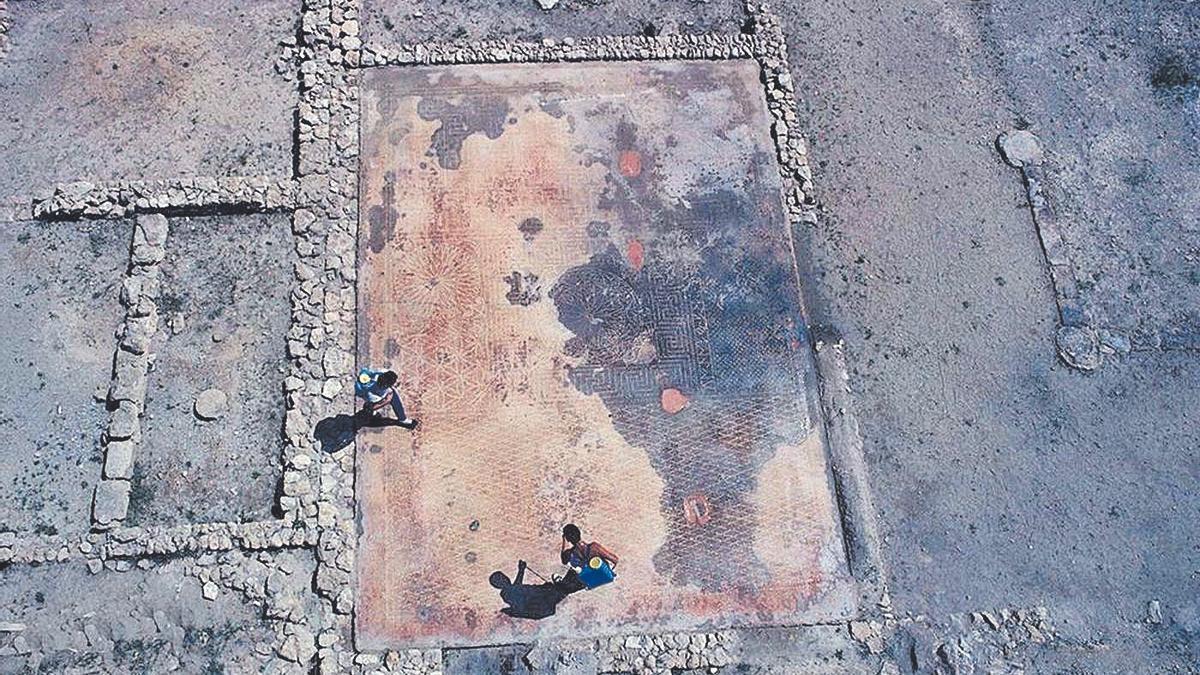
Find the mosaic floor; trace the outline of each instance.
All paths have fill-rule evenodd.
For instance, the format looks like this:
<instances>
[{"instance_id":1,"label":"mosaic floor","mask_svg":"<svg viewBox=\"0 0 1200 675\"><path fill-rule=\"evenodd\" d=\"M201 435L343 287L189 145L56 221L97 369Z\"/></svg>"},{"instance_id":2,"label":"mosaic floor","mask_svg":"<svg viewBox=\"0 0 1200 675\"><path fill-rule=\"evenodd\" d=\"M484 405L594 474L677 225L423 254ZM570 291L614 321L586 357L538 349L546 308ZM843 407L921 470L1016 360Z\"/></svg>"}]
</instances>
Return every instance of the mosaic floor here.
<instances>
[{"instance_id":1,"label":"mosaic floor","mask_svg":"<svg viewBox=\"0 0 1200 675\"><path fill-rule=\"evenodd\" d=\"M854 605L823 446L813 416L812 376L790 244L757 64L733 61L377 68L364 74L360 230L359 364L395 367L410 414L422 420L416 432L393 427L366 430L360 438L357 640L362 647L490 644L548 636L786 623L845 617ZM568 521L621 556L616 584L570 595L541 621L509 617L489 577L497 570L514 577L518 558L545 576L558 572L559 530Z\"/></svg>"}]
</instances>

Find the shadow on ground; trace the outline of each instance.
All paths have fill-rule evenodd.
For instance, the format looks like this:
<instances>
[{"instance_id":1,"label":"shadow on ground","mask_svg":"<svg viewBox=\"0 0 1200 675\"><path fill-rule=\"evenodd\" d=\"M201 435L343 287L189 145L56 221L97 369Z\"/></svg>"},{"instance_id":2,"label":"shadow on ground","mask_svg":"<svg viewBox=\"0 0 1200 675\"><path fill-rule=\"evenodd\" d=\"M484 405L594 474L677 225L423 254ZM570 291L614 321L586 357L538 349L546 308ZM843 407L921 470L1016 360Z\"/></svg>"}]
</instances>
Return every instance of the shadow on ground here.
<instances>
[{"instance_id":1,"label":"shadow on ground","mask_svg":"<svg viewBox=\"0 0 1200 675\"><path fill-rule=\"evenodd\" d=\"M365 428L373 428L391 426L401 426L396 420L374 415L368 412L360 411L353 415L341 414L321 420L314 429L314 437L319 441L322 452L333 453L348 446L353 441L358 430Z\"/></svg>"}]
</instances>

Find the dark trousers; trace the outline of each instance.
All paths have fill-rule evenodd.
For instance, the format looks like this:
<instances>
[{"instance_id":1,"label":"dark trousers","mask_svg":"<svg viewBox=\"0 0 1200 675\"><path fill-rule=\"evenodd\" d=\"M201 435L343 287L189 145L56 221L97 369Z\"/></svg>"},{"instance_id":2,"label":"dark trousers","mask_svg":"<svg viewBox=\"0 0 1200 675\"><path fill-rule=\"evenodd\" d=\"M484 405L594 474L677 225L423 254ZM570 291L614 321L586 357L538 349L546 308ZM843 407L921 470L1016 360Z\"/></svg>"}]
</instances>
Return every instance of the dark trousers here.
<instances>
[{"instance_id":1,"label":"dark trousers","mask_svg":"<svg viewBox=\"0 0 1200 675\"><path fill-rule=\"evenodd\" d=\"M393 390L390 403L393 410L396 416L397 420L403 420L407 419L404 407L402 403L401 398L397 392Z\"/></svg>"},{"instance_id":2,"label":"dark trousers","mask_svg":"<svg viewBox=\"0 0 1200 675\"><path fill-rule=\"evenodd\" d=\"M407 420L407 415L399 394L394 388L391 392L389 403L398 421ZM363 410L373 415L377 414L380 409L374 404L369 401L365 401Z\"/></svg>"}]
</instances>

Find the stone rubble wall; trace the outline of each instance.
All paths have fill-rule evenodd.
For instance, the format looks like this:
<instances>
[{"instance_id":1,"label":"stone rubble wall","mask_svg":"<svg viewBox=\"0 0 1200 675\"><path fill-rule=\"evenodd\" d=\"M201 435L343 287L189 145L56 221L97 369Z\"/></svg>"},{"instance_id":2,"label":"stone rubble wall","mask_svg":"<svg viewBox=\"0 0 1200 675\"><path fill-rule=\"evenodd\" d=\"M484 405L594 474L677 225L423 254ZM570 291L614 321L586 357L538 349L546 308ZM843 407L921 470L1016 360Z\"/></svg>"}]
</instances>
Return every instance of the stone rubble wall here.
<instances>
[{"instance_id":1,"label":"stone rubble wall","mask_svg":"<svg viewBox=\"0 0 1200 675\"><path fill-rule=\"evenodd\" d=\"M9 41L8 32L11 24L11 20L8 11L8 0L0 0L0 60L4 59L9 50Z\"/></svg>"},{"instance_id":2,"label":"stone rubble wall","mask_svg":"<svg viewBox=\"0 0 1200 675\"><path fill-rule=\"evenodd\" d=\"M325 613L318 638L316 663L320 672L351 672L357 669L353 644L354 573L356 548L354 489L355 443L329 454L316 449L311 431L318 420L354 412L353 391L343 385L354 372L357 298L355 281L357 264L359 72L343 67L359 49L358 2L349 0L304 0L296 52L299 59L301 98L298 111L297 158L299 193L292 226L300 259L295 268L298 285L292 294L293 320L287 343L290 360L287 403L284 493L280 505L286 517L313 523L318 527L316 587Z\"/></svg>"},{"instance_id":3,"label":"stone rubble wall","mask_svg":"<svg viewBox=\"0 0 1200 675\"><path fill-rule=\"evenodd\" d=\"M34 219L47 220L69 220L83 218L119 218L140 213L162 213L170 215L194 215L228 212L238 213L286 210L295 207L297 186L293 180L264 177L209 177L205 176L162 180L97 182L79 181L54 185L35 195L9 197L0 203L0 223Z\"/></svg>"},{"instance_id":4,"label":"stone rubble wall","mask_svg":"<svg viewBox=\"0 0 1200 675\"><path fill-rule=\"evenodd\" d=\"M0 565L37 564L86 559L94 572L98 572L104 563L123 559L132 560L145 557L237 550L262 551L315 546L317 539L316 530L297 523L273 520L241 523L202 523L159 528L123 527L116 525L105 531L94 531L81 536L68 537L39 535L24 535L9 531L0 531Z\"/></svg>"},{"instance_id":5,"label":"stone rubble wall","mask_svg":"<svg viewBox=\"0 0 1200 675\"><path fill-rule=\"evenodd\" d=\"M379 44L368 44L361 48L361 57L346 53L347 62L358 60L361 67L385 66L612 61L681 60L719 60L752 58L764 52L760 35L675 34L649 37L640 35L545 39L539 42L523 42L499 40L429 43L390 46Z\"/></svg>"},{"instance_id":6,"label":"stone rubble wall","mask_svg":"<svg viewBox=\"0 0 1200 675\"><path fill-rule=\"evenodd\" d=\"M112 530L98 548L102 558L135 558L149 556L236 550L263 551L276 549L308 547L316 543L317 535L315 529L281 521L260 521L243 523L216 523L194 524L165 528L120 528Z\"/></svg>"},{"instance_id":7,"label":"stone rubble wall","mask_svg":"<svg viewBox=\"0 0 1200 675\"><path fill-rule=\"evenodd\" d=\"M852 621L849 625L850 636L871 654L885 657L879 675L899 675L901 671L893 658L905 663L907 671L919 675L934 675L940 673L1024 673L1033 653L1040 649L1060 646L1066 643L1051 623L1049 612L1046 607L1007 607L994 610L985 610L954 614L936 622L923 615L885 621Z\"/></svg>"},{"instance_id":8,"label":"stone rubble wall","mask_svg":"<svg viewBox=\"0 0 1200 675\"><path fill-rule=\"evenodd\" d=\"M757 5L748 2L746 8L758 29L760 47L755 56L760 63L768 110L772 117L771 130L775 142L780 171L784 184L786 209L792 222L814 224L816 216L811 167L808 160L807 144L800 132L794 84L789 68L786 42L779 19L770 12L767 4Z\"/></svg>"},{"instance_id":9,"label":"stone rubble wall","mask_svg":"<svg viewBox=\"0 0 1200 675\"><path fill-rule=\"evenodd\" d=\"M0 531L0 565L37 564L52 562L63 562L77 558L86 551L92 551L92 545L81 537L70 538L40 535L25 535L10 531Z\"/></svg>"},{"instance_id":10,"label":"stone rubble wall","mask_svg":"<svg viewBox=\"0 0 1200 675\"><path fill-rule=\"evenodd\" d=\"M264 619L276 630L274 643L264 642L255 644L254 649L258 657L270 660L270 673L309 673L309 665L317 650L317 641L312 623L305 610L304 598L299 596L298 590L308 585L288 581L298 572L292 565L266 554L251 558L240 551L227 551L219 555L207 554L199 555L185 570L185 574L196 578L201 585L202 598L214 601L224 590L240 594L245 600L262 606Z\"/></svg>"},{"instance_id":11,"label":"stone rubble wall","mask_svg":"<svg viewBox=\"0 0 1200 675\"><path fill-rule=\"evenodd\" d=\"M134 451L141 439L141 419L144 409L150 360L150 341L158 326L159 267L164 258L168 226L167 218L159 213L138 216L134 229L128 272L122 286L120 300L126 311L125 321L117 331L118 344L114 354L112 374L107 400L112 413L106 430L103 435L104 461L102 476L93 493L92 524L94 529L107 529L123 522L127 514L131 484Z\"/></svg>"},{"instance_id":12,"label":"stone rubble wall","mask_svg":"<svg viewBox=\"0 0 1200 675\"><path fill-rule=\"evenodd\" d=\"M649 635L633 635L598 640L594 648L598 658L599 672L658 673L668 673L683 670L693 670L722 668L731 664L730 650L738 638L734 631L709 633L676 633Z\"/></svg>"}]
</instances>

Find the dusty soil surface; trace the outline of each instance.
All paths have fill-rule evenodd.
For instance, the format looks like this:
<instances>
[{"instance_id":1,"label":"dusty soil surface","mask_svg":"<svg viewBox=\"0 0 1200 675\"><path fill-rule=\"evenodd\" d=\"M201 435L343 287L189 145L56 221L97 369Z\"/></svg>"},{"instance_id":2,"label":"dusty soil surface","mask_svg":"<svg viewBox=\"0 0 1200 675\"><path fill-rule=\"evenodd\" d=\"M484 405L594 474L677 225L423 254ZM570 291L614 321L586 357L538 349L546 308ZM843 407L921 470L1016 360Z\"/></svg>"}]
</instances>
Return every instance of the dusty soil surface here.
<instances>
[{"instance_id":1,"label":"dusty soil surface","mask_svg":"<svg viewBox=\"0 0 1200 675\"><path fill-rule=\"evenodd\" d=\"M709 32L736 32L744 19L742 4L736 0L688 0L668 3L648 3L631 0L590 0L560 2L552 11L543 11L534 0L498 3L487 0L436 0L432 2L417 0L364 0L362 7L363 38L384 43L506 38L524 40L535 40L608 34L616 35Z\"/></svg>"},{"instance_id":2,"label":"dusty soil surface","mask_svg":"<svg viewBox=\"0 0 1200 675\"><path fill-rule=\"evenodd\" d=\"M271 555L230 554L150 562L130 567L128 561L122 561L123 572L108 567L93 575L82 562L5 570L5 583L0 586L0 622L21 624L20 630L0 632L0 673L124 672L129 673L184 672L188 673L263 672L265 656L253 650L256 644L277 642L271 615L279 603L264 603L261 592L268 582L297 603L300 613L312 612L314 600L308 590L315 568L311 555L289 551ZM216 579L206 599L202 575ZM20 654L2 653L15 645ZM104 593L92 592L102 586Z\"/></svg>"},{"instance_id":3,"label":"dusty soil surface","mask_svg":"<svg viewBox=\"0 0 1200 675\"><path fill-rule=\"evenodd\" d=\"M298 99L295 85L274 71L282 39L294 35L299 4L291 0L268 0L264 2L139 0L103 1L48 0L9 2L8 52L0 62L0 172L0 195L33 193L56 181L111 179L166 178L189 174L222 175L265 174L283 176L290 172L293 111Z\"/></svg>"},{"instance_id":4,"label":"dusty soil surface","mask_svg":"<svg viewBox=\"0 0 1200 675\"><path fill-rule=\"evenodd\" d=\"M79 223L17 223L0 227L0 352L3 356L4 387L0 389L0 438L5 455L0 464L0 529L42 534L77 533L88 529L91 488L100 475L100 439L109 415L104 404L116 342L114 332L124 316L117 296L128 259L132 224L126 221Z\"/></svg>"},{"instance_id":5,"label":"dusty soil surface","mask_svg":"<svg viewBox=\"0 0 1200 675\"><path fill-rule=\"evenodd\" d=\"M906 673L946 669L936 650L959 612L1024 604L1044 605L1061 636L1033 651L998 655L1033 672L1195 672L1200 659L1200 607L1196 590L1200 445L1196 336L1199 6L1193 2L945 1L791 0L772 5L783 17L800 98L801 130L810 141L822 221L797 229L808 312L820 331L845 335L854 395L885 539L884 556L896 615L935 617L924 629L909 627L886 646ZM46 2L7 2L9 48L0 65L0 195L37 193L56 180L262 173L289 175L295 85L273 71L282 39L295 33L299 2ZM113 330L120 319L115 290L128 250L128 223L6 226L0 232L0 344L5 350L0 433L8 456L0 465L0 525L41 533L86 528L89 483L99 475L97 441L106 413L89 396L107 381ZM190 670L204 670L213 652L256 670L224 627L264 636L255 612L238 603L208 605L179 573L105 571L96 577L72 562L62 566L0 568L0 619L27 623L31 656L0 656L0 672L64 671L62 658L102 670L160 669L175 658ZM429 3L364 1L363 37L378 42L511 37L526 39L651 31L737 30L744 21L736 2L563 1L546 13L532 1ZM146 432L180 436L138 451L155 477L131 510L135 519L161 523L265 513L275 479L249 477L261 459L232 444L206 458L187 436L230 427L199 427L185 415L202 382L182 375L178 393L151 375L152 401L162 405ZM1111 355L1093 376L1068 370L1055 359L1055 301L1018 175L994 151L998 132L1030 127L1046 145L1049 198L1058 210L1091 320L1144 338L1149 349L1124 358ZM156 646L152 662L88 643L83 616L138 613L142 640L170 642L174 657ZM814 649L790 633L746 654L740 672L770 672L804 660ZM169 615L179 604L198 608L191 641L141 622L156 606ZM50 257L24 252L23 234L72 242ZM60 373L68 354L81 386L56 391L36 375ZM446 658L448 672L479 672L490 667L476 651ZM811 672L863 672L833 653ZM196 366L164 345L162 367L185 373ZM199 349L203 339L184 324L180 346ZM93 256L91 228L113 233ZM183 286L205 286L206 273L188 273ZM70 657L52 643L61 639L83 651ZM0 651L14 647L17 634L4 632Z\"/></svg>"},{"instance_id":6,"label":"dusty soil surface","mask_svg":"<svg viewBox=\"0 0 1200 675\"><path fill-rule=\"evenodd\" d=\"M1133 334L1134 342L1152 345L1160 340L1167 348L1200 349L1200 48L1200 10L1194 2L1124 3L1116 12L1110 3L1072 3L1066 13L1058 3L1001 2L979 15L982 41L1012 102L1016 123L1027 124L1043 138L1053 176L1051 196L1062 213L1065 234L1072 251L1086 308L1098 324Z\"/></svg>"},{"instance_id":7,"label":"dusty soil surface","mask_svg":"<svg viewBox=\"0 0 1200 675\"><path fill-rule=\"evenodd\" d=\"M1138 192L1120 181L1098 192L1113 162L1145 167L1151 186L1184 185L1197 166L1194 106L1156 93L1152 77L1165 55L1197 52L1196 32L1182 30L1197 7L1176 3L1159 13L1101 4L1008 2L964 8L933 1L906 4L822 2L781 7L790 26L792 66L800 87L804 132L811 142L822 213L820 226L797 231L811 275L809 309L815 323L837 327L847 337L852 379L885 537L885 552L897 609L935 614L1020 603L1048 605L1071 637L1062 649L1045 655L1045 668L1081 668L1086 672L1158 672L1195 667L1200 649L1200 609L1194 589L1200 521L1187 515L1195 510L1200 425L1197 420L1197 354L1149 353L1110 361L1093 377L1070 371L1055 360L1052 339L1056 319L1052 295L1017 173L1003 165L992 147L997 132L1032 122L1042 136L1071 198L1067 229L1080 269L1107 269L1130 281L1153 267L1121 268L1128 251L1151 251L1184 263L1179 247L1196 217L1142 191L1136 209L1126 209ZM1177 307L1171 295L1128 295L1096 287L1085 295L1094 307L1131 305L1161 319L1160 307ZM1189 272L1154 275L1154 287L1190 296ZM1126 143L1116 154L1095 151L1104 138L1161 139L1155 144ZM1162 625L1147 624L1147 605L1155 599L1164 607ZM1137 102L1133 110L1109 103L1111 96ZM1120 14L1121 35L1106 33ZM1119 224L1105 233L1106 218Z\"/></svg>"},{"instance_id":8,"label":"dusty soil surface","mask_svg":"<svg viewBox=\"0 0 1200 675\"><path fill-rule=\"evenodd\" d=\"M142 442L135 452L130 524L167 524L270 518L281 467L285 342L290 320L289 294L293 271L288 217L284 215L171 218L159 305L160 327L151 344L156 357L149 376ZM220 389L228 398L228 410L216 420L200 420L194 411L197 395L210 388Z\"/></svg>"}]
</instances>

